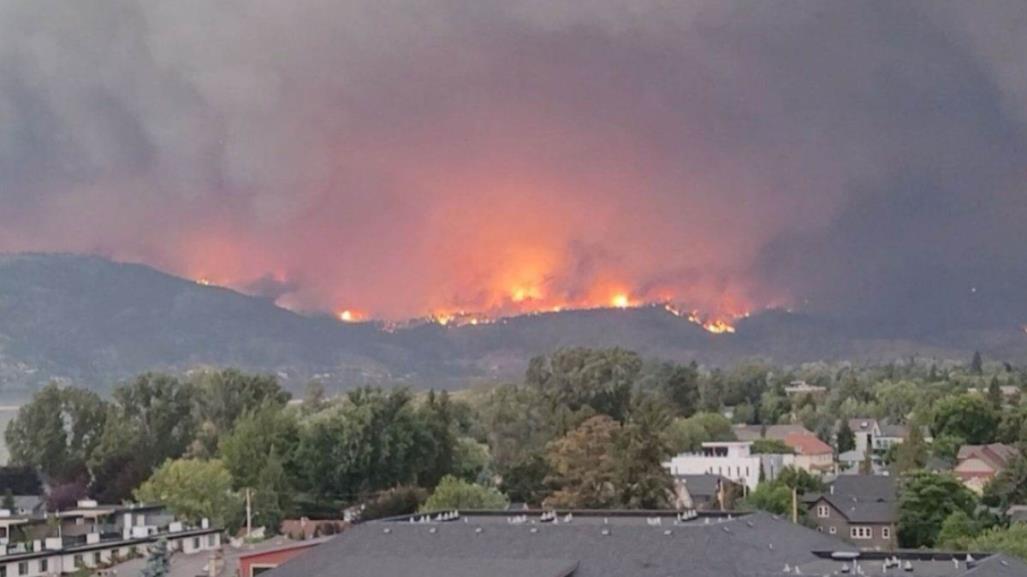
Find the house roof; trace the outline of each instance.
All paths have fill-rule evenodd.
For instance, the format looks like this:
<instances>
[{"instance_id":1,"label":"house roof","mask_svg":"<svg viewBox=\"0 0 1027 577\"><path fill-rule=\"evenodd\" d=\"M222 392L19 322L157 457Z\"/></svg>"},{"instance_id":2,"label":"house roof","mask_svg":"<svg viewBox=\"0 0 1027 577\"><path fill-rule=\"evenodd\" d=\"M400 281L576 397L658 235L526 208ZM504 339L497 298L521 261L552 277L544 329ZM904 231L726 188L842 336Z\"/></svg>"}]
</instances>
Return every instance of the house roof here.
<instances>
[{"instance_id":1,"label":"house roof","mask_svg":"<svg viewBox=\"0 0 1027 577\"><path fill-rule=\"evenodd\" d=\"M897 503L893 501L862 501L849 497L842 497L835 495L821 495L821 500L825 501L852 523L870 523L881 524L894 523L897 519Z\"/></svg>"},{"instance_id":2,"label":"house roof","mask_svg":"<svg viewBox=\"0 0 1027 577\"><path fill-rule=\"evenodd\" d=\"M675 479L683 482L686 489L691 496L696 497L716 497L721 483L734 483L721 475L703 474L696 474L694 475L676 475Z\"/></svg>"},{"instance_id":3,"label":"house roof","mask_svg":"<svg viewBox=\"0 0 1027 577\"><path fill-rule=\"evenodd\" d=\"M813 434L790 433L784 438L783 442L794 450L798 455L816 455L833 454L833 450L831 446L822 441Z\"/></svg>"},{"instance_id":4,"label":"house roof","mask_svg":"<svg viewBox=\"0 0 1027 577\"><path fill-rule=\"evenodd\" d=\"M1027 522L1027 505L1013 505L1007 510L1007 514L1012 522Z\"/></svg>"},{"instance_id":5,"label":"house roof","mask_svg":"<svg viewBox=\"0 0 1027 577\"><path fill-rule=\"evenodd\" d=\"M782 441L790 434L797 433L813 435L813 433L800 424L783 424L779 425L737 425L733 426L733 431L739 441L754 441L762 439L773 439Z\"/></svg>"},{"instance_id":6,"label":"house roof","mask_svg":"<svg viewBox=\"0 0 1027 577\"><path fill-rule=\"evenodd\" d=\"M882 424L880 427L882 437L906 439L909 433L909 428L907 425L897 424Z\"/></svg>"},{"instance_id":7,"label":"house roof","mask_svg":"<svg viewBox=\"0 0 1027 577\"><path fill-rule=\"evenodd\" d=\"M966 460L976 458L986 463L997 471L1005 468L1009 462L1019 455L1019 451L1014 447L1000 443L994 443L986 445L965 445L960 448L957 455L957 461L961 463Z\"/></svg>"},{"instance_id":8,"label":"house roof","mask_svg":"<svg viewBox=\"0 0 1027 577\"><path fill-rule=\"evenodd\" d=\"M974 554L973 569L965 563L965 554L948 554L929 551L861 552L843 541L763 513L720 519L701 518L677 523L672 512L607 512L577 513L571 523L542 523L537 510L525 522L511 523L507 512L473 513L448 521L419 522L404 518L363 523L327 543L270 571L266 577L461 577L662 577L686 574L690 577L782 577L786 575L833 575L857 561L864 577L900 574L901 570L883 568L883 558L895 555L912 563L917 577L1008 577L1025 575L1027 565L1004 555ZM654 526L651 515L659 515L664 522Z\"/></svg>"},{"instance_id":9,"label":"house roof","mask_svg":"<svg viewBox=\"0 0 1027 577\"><path fill-rule=\"evenodd\" d=\"M692 521L676 522L674 513L661 516L662 524L653 526L646 512L614 517L575 515L571 522L541 523L535 511L528 522L513 524L505 517L465 516L456 521L442 522L375 521L359 525L323 545L280 566L266 577L335 577L343 568L347 577L478 577L482 576L551 577L576 562L572 577L664 577L687 570L689 577L749 577L787 565L815 562L814 549L856 551L852 546L837 539L764 513L726 518L701 517ZM523 562L540 561L547 563L535 568ZM493 571L493 563L508 573Z\"/></svg>"},{"instance_id":10,"label":"house roof","mask_svg":"<svg viewBox=\"0 0 1027 577\"><path fill-rule=\"evenodd\" d=\"M854 432L868 432L874 429L877 424L877 420L872 418L853 418L848 420L849 428Z\"/></svg>"},{"instance_id":11,"label":"house roof","mask_svg":"<svg viewBox=\"0 0 1027 577\"><path fill-rule=\"evenodd\" d=\"M897 501L897 484L894 477L881 475L841 475L832 482L830 494L837 496L853 498L864 501Z\"/></svg>"}]
</instances>

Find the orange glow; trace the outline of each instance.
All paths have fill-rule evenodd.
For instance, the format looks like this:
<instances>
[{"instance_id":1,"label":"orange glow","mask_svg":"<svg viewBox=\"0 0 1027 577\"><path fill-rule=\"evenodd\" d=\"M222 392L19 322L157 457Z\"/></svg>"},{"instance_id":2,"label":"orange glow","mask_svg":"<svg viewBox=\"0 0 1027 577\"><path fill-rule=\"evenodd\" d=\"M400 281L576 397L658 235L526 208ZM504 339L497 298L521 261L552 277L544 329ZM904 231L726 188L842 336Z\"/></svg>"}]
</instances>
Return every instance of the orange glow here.
<instances>
[{"instance_id":1,"label":"orange glow","mask_svg":"<svg viewBox=\"0 0 1027 577\"><path fill-rule=\"evenodd\" d=\"M204 277L197 279L195 282L200 285L205 286L210 286L214 283L208 279L209 278Z\"/></svg>"},{"instance_id":2,"label":"orange glow","mask_svg":"<svg viewBox=\"0 0 1027 577\"><path fill-rule=\"evenodd\" d=\"M710 321L703 324L702 327L709 332L714 334L735 333L736 329L725 321L717 319L719 320Z\"/></svg>"},{"instance_id":3,"label":"orange glow","mask_svg":"<svg viewBox=\"0 0 1027 577\"><path fill-rule=\"evenodd\" d=\"M361 321L362 315L357 312L347 309L342 311L337 314L338 319L343 322L356 322Z\"/></svg>"},{"instance_id":4,"label":"orange glow","mask_svg":"<svg viewBox=\"0 0 1027 577\"><path fill-rule=\"evenodd\" d=\"M630 307L631 305L630 297L626 294L620 293L613 296L610 302L613 307L621 309L625 309Z\"/></svg>"}]
</instances>

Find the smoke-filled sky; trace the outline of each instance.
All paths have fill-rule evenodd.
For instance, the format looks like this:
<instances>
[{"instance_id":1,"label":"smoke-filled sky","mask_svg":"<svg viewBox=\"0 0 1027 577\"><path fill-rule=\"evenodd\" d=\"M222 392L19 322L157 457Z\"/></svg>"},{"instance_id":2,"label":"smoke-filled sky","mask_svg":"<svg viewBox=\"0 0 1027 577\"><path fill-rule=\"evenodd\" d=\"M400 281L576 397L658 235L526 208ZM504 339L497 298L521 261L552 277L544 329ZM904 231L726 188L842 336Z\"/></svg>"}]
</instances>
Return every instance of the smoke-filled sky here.
<instances>
[{"instance_id":1,"label":"smoke-filled sky","mask_svg":"<svg viewBox=\"0 0 1027 577\"><path fill-rule=\"evenodd\" d=\"M762 2L631 0L288 0L0 0L0 251L80 251L148 265L274 297L284 306L394 318L457 310L511 310L608 303L621 294L636 302L669 299L716 314L776 305L871 318L926 319L975 314L983 302L1000 302L1027 321L1027 8L1021 0L966 2Z\"/></svg>"}]
</instances>

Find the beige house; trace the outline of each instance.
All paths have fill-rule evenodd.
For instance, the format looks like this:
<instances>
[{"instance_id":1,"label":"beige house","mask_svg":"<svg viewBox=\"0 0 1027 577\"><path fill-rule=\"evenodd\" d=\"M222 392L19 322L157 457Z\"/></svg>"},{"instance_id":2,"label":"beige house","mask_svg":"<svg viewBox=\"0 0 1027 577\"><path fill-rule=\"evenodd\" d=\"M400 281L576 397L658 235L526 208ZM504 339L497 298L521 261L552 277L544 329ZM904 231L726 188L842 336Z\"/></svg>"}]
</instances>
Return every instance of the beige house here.
<instances>
[{"instance_id":1,"label":"beige house","mask_svg":"<svg viewBox=\"0 0 1027 577\"><path fill-rule=\"evenodd\" d=\"M831 472L835 469L834 456L832 447L811 434L791 433L785 436L783 442L795 452L792 464L796 467L811 473L820 475Z\"/></svg>"},{"instance_id":2,"label":"beige house","mask_svg":"<svg viewBox=\"0 0 1027 577\"><path fill-rule=\"evenodd\" d=\"M982 494L985 486L1008 466L1009 462L1013 460L1018 454L1016 448L1000 443L994 443L987 445L964 445L958 452L956 466L953 471L954 475L961 480L966 487L978 494Z\"/></svg>"}]
</instances>

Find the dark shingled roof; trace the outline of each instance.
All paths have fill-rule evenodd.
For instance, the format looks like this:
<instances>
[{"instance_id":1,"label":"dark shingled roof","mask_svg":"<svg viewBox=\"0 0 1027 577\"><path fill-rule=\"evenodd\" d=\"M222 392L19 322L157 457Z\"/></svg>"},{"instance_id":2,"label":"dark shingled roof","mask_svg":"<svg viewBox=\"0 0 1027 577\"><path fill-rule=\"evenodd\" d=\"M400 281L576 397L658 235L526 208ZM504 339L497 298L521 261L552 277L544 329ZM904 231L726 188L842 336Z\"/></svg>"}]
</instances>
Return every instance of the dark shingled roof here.
<instances>
[{"instance_id":1,"label":"dark shingled roof","mask_svg":"<svg viewBox=\"0 0 1027 577\"><path fill-rule=\"evenodd\" d=\"M505 522L479 522L473 516L452 522L417 523L384 521L360 524L328 543L276 569L266 577L454 577L454 568L501 560L505 563L517 560L567 560L579 563L572 577L663 577L686 574L690 577L747 577L775 571L786 564L802 564L816 562L814 550L854 550L852 546L823 534L762 513L730 519L696 519L676 526L673 515L663 518L660 527L645 523L627 524L611 517L609 526L595 519L575 518L571 523L545 524L512 524ZM480 577L501 576L484 565ZM545 571L530 577L544 577Z\"/></svg>"},{"instance_id":2,"label":"dark shingled roof","mask_svg":"<svg viewBox=\"0 0 1027 577\"><path fill-rule=\"evenodd\" d=\"M395 519L364 523L268 573L266 577L742 577L783 577L787 575L834 575L857 555L865 577L908 574L894 568L884 573L883 558L892 553L860 552L847 543L764 513L732 517L704 517L679 523L673 514L661 514L658 525L651 513L576 513L572 520L562 515L557 523L542 523L537 511L528 513L517 523L509 522L516 514L474 512L452 521L413 522ZM898 553L913 562L915 577L1022 577L1027 574L1027 565L1006 556L978 554L971 569L959 555L918 551Z\"/></svg>"},{"instance_id":3,"label":"dark shingled roof","mask_svg":"<svg viewBox=\"0 0 1027 577\"><path fill-rule=\"evenodd\" d=\"M894 477L873 475L839 475L831 484L832 490L828 492L833 496L840 497L852 498L862 501L897 501L897 484Z\"/></svg>"}]
</instances>

